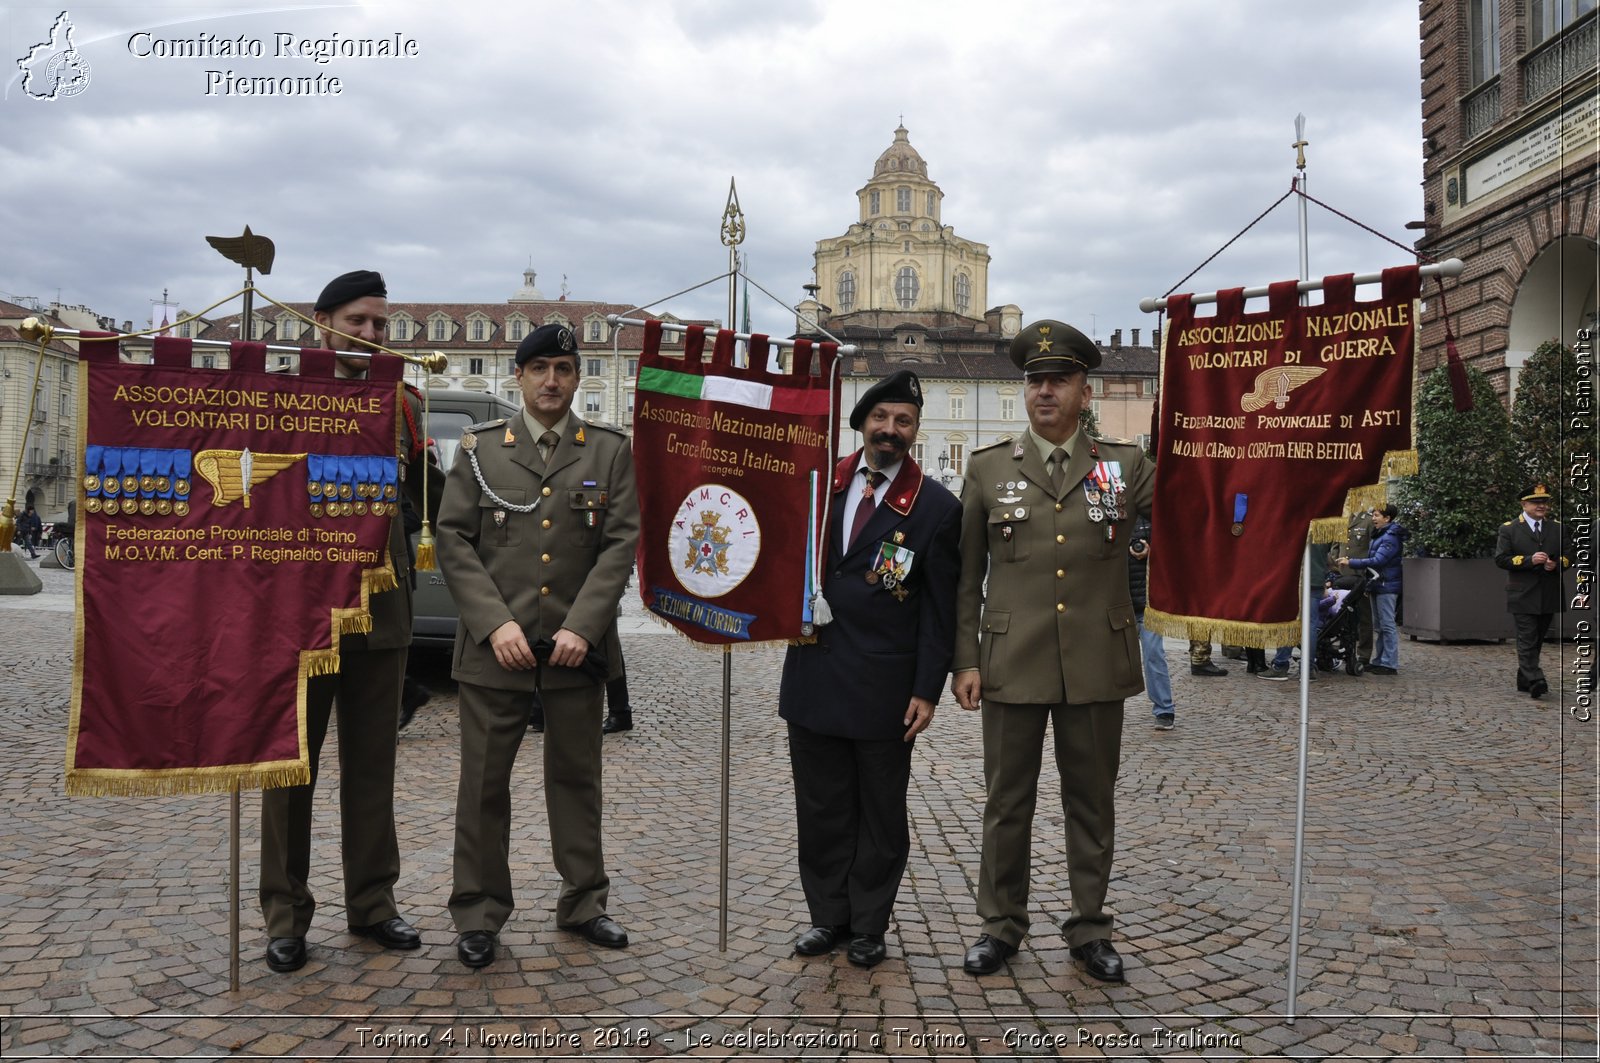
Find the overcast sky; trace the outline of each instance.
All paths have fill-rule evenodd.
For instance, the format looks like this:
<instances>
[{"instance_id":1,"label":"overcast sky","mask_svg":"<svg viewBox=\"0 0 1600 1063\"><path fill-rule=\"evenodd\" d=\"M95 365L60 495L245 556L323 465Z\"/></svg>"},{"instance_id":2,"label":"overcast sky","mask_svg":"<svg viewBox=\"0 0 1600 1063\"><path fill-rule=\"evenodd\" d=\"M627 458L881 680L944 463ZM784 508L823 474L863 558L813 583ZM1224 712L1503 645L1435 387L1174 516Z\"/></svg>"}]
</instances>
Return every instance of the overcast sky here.
<instances>
[{"instance_id":1,"label":"overcast sky","mask_svg":"<svg viewBox=\"0 0 1600 1063\"><path fill-rule=\"evenodd\" d=\"M895 0L590 0L417 4L75 3L66 8L90 82L74 97L29 99L16 63L48 36L64 1L9 0L0 11L4 96L0 103L0 294L76 303L143 325L165 287L184 308L197 309L238 288L243 275L203 240L252 228L276 241L277 261L259 286L277 299L308 300L331 275L358 267L383 271L395 301L504 301L531 260L544 294L620 302L647 303L724 271L718 221L734 176L749 230L743 249L751 276L790 303L803 297L816 239L839 235L856 219L856 196L901 119L944 193L943 222L991 249L988 304L1018 303L1027 318L1060 317L1106 339L1112 329L1154 325L1137 301L1166 291L1290 188L1295 114L1307 115L1309 193L1409 246L1405 223L1422 217L1417 5L1402 0L1173 2L1108 0ZM1296 277L1296 212L1291 199L1181 289L1199 291ZM1403 252L1312 205L1310 273L1376 270L1411 260ZM410 39L418 54L408 58L276 58L277 33L302 39ZM287 98L225 95L207 70L242 78L336 76L341 94ZM135 55L202 38L261 42L262 57ZM662 306L680 316L724 317L727 289L716 285ZM789 334L793 315L757 295L755 330Z\"/></svg>"}]
</instances>

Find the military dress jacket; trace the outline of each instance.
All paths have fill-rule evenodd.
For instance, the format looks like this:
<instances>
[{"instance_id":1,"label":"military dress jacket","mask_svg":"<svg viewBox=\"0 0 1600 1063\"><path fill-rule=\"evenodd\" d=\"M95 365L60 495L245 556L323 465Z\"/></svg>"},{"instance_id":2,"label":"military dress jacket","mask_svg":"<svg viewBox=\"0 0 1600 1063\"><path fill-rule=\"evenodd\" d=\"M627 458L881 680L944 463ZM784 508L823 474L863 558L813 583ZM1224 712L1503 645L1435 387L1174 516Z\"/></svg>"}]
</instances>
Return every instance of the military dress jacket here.
<instances>
[{"instance_id":1,"label":"military dress jacket","mask_svg":"<svg viewBox=\"0 0 1600 1063\"><path fill-rule=\"evenodd\" d=\"M442 571L460 614L451 675L459 681L498 689L525 690L579 686L594 682L578 669L542 666L530 671L508 671L497 662L488 636L512 619L522 627L530 645L565 628L586 639L592 648L606 654L614 675L622 664L614 622L638 544L640 521L630 445L622 431L572 417L546 465L522 416L477 425L464 437L445 487L439 525L438 553ZM475 454L482 485L472 466Z\"/></svg>"},{"instance_id":2,"label":"military dress jacket","mask_svg":"<svg viewBox=\"0 0 1600 1063\"><path fill-rule=\"evenodd\" d=\"M980 669L983 699L1018 704L1076 704L1121 700L1144 689L1138 632L1128 582L1128 548L1136 516L1150 514L1155 466L1131 441L1099 439L1079 430L1067 444L1069 455L1062 490L1056 493L1033 440L1025 435L976 450L968 461L962 493L961 577L958 592L954 670ZM1093 521L1084 481L1104 463L1116 463L1124 486L1124 520L1112 521L1102 498L1100 522Z\"/></svg>"},{"instance_id":3,"label":"military dress jacket","mask_svg":"<svg viewBox=\"0 0 1600 1063\"><path fill-rule=\"evenodd\" d=\"M1543 521L1540 536L1535 536L1525 514L1499 527L1494 558L1496 564L1507 571L1507 609L1509 613L1552 614L1563 610L1563 571L1571 565L1572 550L1565 527L1549 517ZM1557 561L1557 570L1549 571L1531 561L1531 555L1541 551Z\"/></svg>"},{"instance_id":4,"label":"military dress jacket","mask_svg":"<svg viewBox=\"0 0 1600 1063\"><path fill-rule=\"evenodd\" d=\"M413 596L411 560L403 516L397 509L390 522L388 550L397 585L392 589L371 594L368 603L373 625L365 637L365 645L371 649L396 649L409 647L412 638ZM436 465L423 469L429 460L420 442L422 417L420 400L410 387L402 390L402 405L398 412L398 451L403 477L401 489L419 516L424 510L424 478L427 482L426 511L430 522L437 520L445 481L444 471Z\"/></svg>"},{"instance_id":5,"label":"military dress jacket","mask_svg":"<svg viewBox=\"0 0 1600 1063\"><path fill-rule=\"evenodd\" d=\"M784 661L778 709L784 719L821 734L861 740L900 740L905 732L904 713L914 695L937 705L949 674L954 640L955 600L959 566L960 505L948 490L928 476L907 456L893 482L881 486L878 505L853 545L845 543L844 504L860 458L860 450L838 463L833 480L828 552L822 592L835 619L817 629L815 643L790 646Z\"/></svg>"}]
</instances>

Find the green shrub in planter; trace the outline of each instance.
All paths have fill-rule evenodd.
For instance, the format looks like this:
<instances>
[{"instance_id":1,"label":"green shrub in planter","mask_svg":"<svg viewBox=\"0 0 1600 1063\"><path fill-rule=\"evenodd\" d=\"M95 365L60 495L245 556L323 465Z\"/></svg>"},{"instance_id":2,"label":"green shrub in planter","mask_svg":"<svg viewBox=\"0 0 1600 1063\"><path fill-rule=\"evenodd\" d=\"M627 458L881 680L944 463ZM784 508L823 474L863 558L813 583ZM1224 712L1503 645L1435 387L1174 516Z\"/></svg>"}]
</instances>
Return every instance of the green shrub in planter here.
<instances>
[{"instance_id":1,"label":"green shrub in planter","mask_svg":"<svg viewBox=\"0 0 1600 1063\"><path fill-rule=\"evenodd\" d=\"M1472 367L1466 369L1474 408L1462 414L1455 410L1446 368L1441 365L1426 376L1417 394L1415 417L1419 473L1401 480L1395 493L1401 523L1412 532L1412 543L1420 555L1450 558L1475 558L1492 556L1499 525L1517 514L1522 475L1514 455L1509 417L1486 375Z\"/></svg>"},{"instance_id":2,"label":"green shrub in planter","mask_svg":"<svg viewBox=\"0 0 1600 1063\"><path fill-rule=\"evenodd\" d=\"M1512 435L1523 484L1545 483L1553 497L1552 516L1562 521L1570 518L1567 484L1576 454L1584 444L1584 434L1571 429L1571 419L1578 406L1578 364L1573 350L1553 339L1541 345L1529 359L1519 375L1511 420Z\"/></svg>"}]
</instances>

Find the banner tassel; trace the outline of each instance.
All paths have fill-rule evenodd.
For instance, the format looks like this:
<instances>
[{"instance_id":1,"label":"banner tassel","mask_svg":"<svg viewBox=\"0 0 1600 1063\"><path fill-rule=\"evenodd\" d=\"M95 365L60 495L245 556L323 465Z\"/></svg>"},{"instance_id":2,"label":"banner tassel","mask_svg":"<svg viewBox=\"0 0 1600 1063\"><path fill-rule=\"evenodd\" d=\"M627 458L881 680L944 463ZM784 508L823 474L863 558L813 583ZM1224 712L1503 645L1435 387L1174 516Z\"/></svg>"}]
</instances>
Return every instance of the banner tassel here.
<instances>
[{"instance_id":1,"label":"banner tassel","mask_svg":"<svg viewBox=\"0 0 1600 1063\"><path fill-rule=\"evenodd\" d=\"M430 522L423 520L416 552L415 568L419 571L435 571L437 568L434 537L431 528Z\"/></svg>"},{"instance_id":2,"label":"banner tassel","mask_svg":"<svg viewBox=\"0 0 1600 1063\"><path fill-rule=\"evenodd\" d=\"M834 620L831 608L820 591L813 600L813 622L816 627L825 626Z\"/></svg>"}]
</instances>

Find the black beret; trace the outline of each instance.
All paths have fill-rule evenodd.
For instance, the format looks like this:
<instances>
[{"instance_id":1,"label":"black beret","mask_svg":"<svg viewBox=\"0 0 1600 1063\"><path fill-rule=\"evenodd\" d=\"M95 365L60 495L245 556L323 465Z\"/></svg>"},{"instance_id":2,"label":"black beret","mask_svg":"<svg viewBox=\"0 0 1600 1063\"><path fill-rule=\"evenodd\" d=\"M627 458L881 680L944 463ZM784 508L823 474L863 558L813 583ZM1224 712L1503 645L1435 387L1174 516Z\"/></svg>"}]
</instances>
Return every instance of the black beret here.
<instances>
[{"instance_id":1,"label":"black beret","mask_svg":"<svg viewBox=\"0 0 1600 1063\"><path fill-rule=\"evenodd\" d=\"M386 285L380 273L368 270L356 270L342 275L329 282L322 291L314 307L316 312L327 312L354 300L369 296L387 297Z\"/></svg>"},{"instance_id":2,"label":"black beret","mask_svg":"<svg viewBox=\"0 0 1600 1063\"><path fill-rule=\"evenodd\" d=\"M852 410L849 423L853 430L859 430L873 407L880 403L911 403L920 410L923 405L922 390L917 375L909 370L899 370L876 383L865 392Z\"/></svg>"},{"instance_id":3,"label":"black beret","mask_svg":"<svg viewBox=\"0 0 1600 1063\"><path fill-rule=\"evenodd\" d=\"M540 325L520 341L515 356L515 364L520 367L532 359L541 357L548 358L571 354L576 360L577 346L573 331L566 326L554 323Z\"/></svg>"},{"instance_id":4,"label":"black beret","mask_svg":"<svg viewBox=\"0 0 1600 1063\"><path fill-rule=\"evenodd\" d=\"M1009 353L1011 360L1025 373L1067 373L1093 370L1101 365L1101 356L1098 346L1080 331L1062 322L1047 319L1032 323L1023 328L1011 342Z\"/></svg>"}]
</instances>

